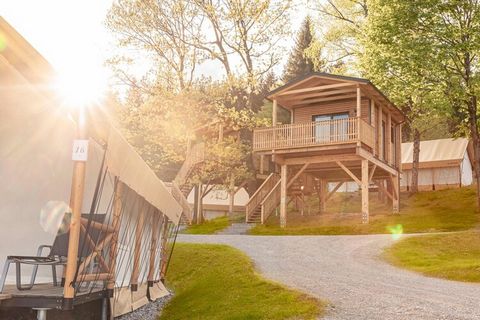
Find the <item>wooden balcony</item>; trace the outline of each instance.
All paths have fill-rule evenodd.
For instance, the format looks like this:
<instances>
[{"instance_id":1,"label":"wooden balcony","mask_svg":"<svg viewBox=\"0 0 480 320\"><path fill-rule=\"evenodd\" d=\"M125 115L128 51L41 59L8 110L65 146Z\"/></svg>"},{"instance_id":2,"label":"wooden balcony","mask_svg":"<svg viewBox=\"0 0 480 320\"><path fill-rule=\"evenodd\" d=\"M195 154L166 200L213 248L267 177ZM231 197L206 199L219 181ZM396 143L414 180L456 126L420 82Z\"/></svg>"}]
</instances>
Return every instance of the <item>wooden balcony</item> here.
<instances>
[{"instance_id":1,"label":"wooden balcony","mask_svg":"<svg viewBox=\"0 0 480 320\"><path fill-rule=\"evenodd\" d=\"M284 149L290 149L319 146L349 144L360 142L373 149L375 146L375 132L373 127L361 118L355 117L350 118L314 122L279 125L274 127L255 129L253 135L253 151L268 151Z\"/></svg>"}]
</instances>

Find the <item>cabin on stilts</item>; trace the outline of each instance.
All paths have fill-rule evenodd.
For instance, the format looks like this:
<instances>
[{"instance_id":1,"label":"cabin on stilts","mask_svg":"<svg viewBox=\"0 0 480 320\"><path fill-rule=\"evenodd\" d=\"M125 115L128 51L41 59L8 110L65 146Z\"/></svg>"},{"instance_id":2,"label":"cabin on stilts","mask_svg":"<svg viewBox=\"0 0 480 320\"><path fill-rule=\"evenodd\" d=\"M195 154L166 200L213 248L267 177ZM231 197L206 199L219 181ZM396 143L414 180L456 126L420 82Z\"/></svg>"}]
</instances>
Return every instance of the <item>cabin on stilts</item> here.
<instances>
[{"instance_id":1,"label":"cabin on stilts","mask_svg":"<svg viewBox=\"0 0 480 320\"><path fill-rule=\"evenodd\" d=\"M270 92L267 98L273 102L272 119L272 126L254 129L253 134L253 150L260 158L260 174L267 177L246 205L246 222L264 223L275 210L280 206L280 225L284 228L287 224L287 204L293 200L301 211L304 203L303 195L318 193L320 204L320 212L325 211L327 201L345 182L352 181L359 185L361 192L361 214L363 223L369 223L369 191L374 188L391 199L393 213L399 212L399 179L401 167L401 126L405 118L400 110L368 80L364 79L323 73L312 73L288 83ZM277 112L280 107L287 109L291 115L291 124L277 124ZM270 173L263 172L265 167L273 168Z\"/></svg>"}]
</instances>

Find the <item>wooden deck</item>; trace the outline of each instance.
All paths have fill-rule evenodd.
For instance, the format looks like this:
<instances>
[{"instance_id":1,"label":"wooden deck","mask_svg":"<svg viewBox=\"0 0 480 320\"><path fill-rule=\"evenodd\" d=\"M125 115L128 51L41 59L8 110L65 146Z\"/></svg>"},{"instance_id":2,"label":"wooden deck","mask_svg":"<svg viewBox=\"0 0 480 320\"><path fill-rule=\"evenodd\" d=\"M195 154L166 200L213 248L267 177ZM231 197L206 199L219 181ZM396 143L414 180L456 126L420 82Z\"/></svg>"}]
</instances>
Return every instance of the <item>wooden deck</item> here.
<instances>
[{"instance_id":1,"label":"wooden deck","mask_svg":"<svg viewBox=\"0 0 480 320\"><path fill-rule=\"evenodd\" d=\"M63 292L64 288L61 286L53 286L53 284L37 284L30 290L18 290L15 285L6 285L1 295L0 293L0 307L20 307L33 308L37 307L61 309L63 304ZM72 304L77 305L91 301L107 297L107 293L104 287L103 283L98 283L90 293L90 289L85 289L78 293L77 293Z\"/></svg>"},{"instance_id":2,"label":"wooden deck","mask_svg":"<svg viewBox=\"0 0 480 320\"><path fill-rule=\"evenodd\" d=\"M253 137L253 151L269 151L281 149L294 149L307 147L337 145L356 143L362 143L371 148L375 146L374 130L372 126L362 119L357 117L352 118L302 123L287 124L266 128L255 129Z\"/></svg>"}]
</instances>

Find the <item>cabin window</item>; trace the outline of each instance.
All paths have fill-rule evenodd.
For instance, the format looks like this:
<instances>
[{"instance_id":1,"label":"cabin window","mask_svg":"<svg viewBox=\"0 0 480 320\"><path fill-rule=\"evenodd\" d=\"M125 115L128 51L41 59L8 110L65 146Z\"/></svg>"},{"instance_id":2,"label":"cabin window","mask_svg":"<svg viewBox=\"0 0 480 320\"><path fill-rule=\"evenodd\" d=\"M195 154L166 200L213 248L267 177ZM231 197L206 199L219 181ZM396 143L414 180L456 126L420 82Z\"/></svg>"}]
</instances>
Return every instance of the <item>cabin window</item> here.
<instances>
[{"instance_id":1,"label":"cabin window","mask_svg":"<svg viewBox=\"0 0 480 320\"><path fill-rule=\"evenodd\" d=\"M316 142L345 141L348 137L348 121L341 121L349 118L349 113L341 113L339 114L315 115L312 117L312 121L316 123L314 127L314 134Z\"/></svg>"}]
</instances>

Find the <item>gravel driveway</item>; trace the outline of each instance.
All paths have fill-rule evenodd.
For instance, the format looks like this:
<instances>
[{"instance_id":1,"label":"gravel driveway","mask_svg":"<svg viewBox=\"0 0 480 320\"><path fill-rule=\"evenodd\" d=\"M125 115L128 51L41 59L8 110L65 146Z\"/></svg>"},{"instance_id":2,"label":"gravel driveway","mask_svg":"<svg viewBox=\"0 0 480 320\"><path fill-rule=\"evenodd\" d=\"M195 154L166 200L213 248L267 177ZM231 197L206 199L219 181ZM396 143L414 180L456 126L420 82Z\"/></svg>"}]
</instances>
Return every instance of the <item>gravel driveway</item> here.
<instances>
[{"instance_id":1,"label":"gravel driveway","mask_svg":"<svg viewBox=\"0 0 480 320\"><path fill-rule=\"evenodd\" d=\"M390 245L393 241L389 235L354 236L272 236L217 235L207 236L179 235L179 241L186 242L228 244L245 252L253 259L260 272L266 277L331 302L324 319L396 319L480 319L480 285L463 283L425 277L421 275L394 267L384 262L378 257L384 247Z\"/></svg>"}]
</instances>

